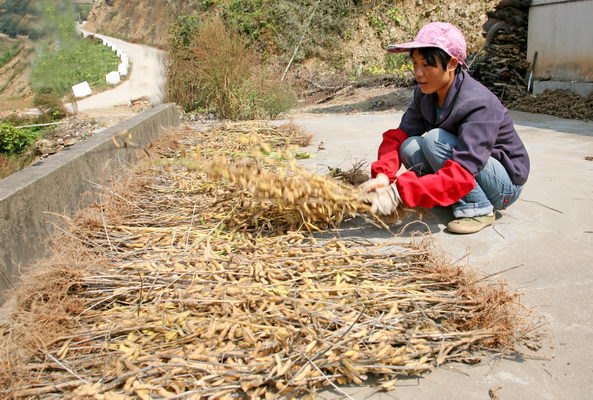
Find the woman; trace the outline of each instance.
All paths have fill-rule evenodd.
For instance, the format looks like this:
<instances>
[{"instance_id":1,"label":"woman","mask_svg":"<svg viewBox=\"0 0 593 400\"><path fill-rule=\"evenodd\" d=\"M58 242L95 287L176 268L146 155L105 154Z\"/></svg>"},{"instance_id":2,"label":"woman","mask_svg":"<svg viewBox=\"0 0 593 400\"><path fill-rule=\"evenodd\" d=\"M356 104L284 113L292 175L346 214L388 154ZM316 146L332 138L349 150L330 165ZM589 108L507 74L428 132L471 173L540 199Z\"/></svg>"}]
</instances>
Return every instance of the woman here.
<instances>
[{"instance_id":1,"label":"woman","mask_svg":"<svg viewBox=\"0 0 593 400\"><path fill-rule=\"evenodd\" d=\"M371 179L361 185L362 198L372 204L373 211L386 215L392 213L401 202L410 207L452 206L455 219L448 224L447 230L457 233L474 233L495 222L494 210L503 210L517 200L527 179L530 165L526 150L514 127L509 113L492 92L468 75L466 68L466 44L463 34L450 23L435 22L424 25L413 42L389 46L388 51L395 52L409 51L418 85L415 91L414 100L403 116L399 128L386 131L378 151L378 160L371 165ZM400 167L400 160L409 171L397 176Z\"/></svg>"}]
</instances>

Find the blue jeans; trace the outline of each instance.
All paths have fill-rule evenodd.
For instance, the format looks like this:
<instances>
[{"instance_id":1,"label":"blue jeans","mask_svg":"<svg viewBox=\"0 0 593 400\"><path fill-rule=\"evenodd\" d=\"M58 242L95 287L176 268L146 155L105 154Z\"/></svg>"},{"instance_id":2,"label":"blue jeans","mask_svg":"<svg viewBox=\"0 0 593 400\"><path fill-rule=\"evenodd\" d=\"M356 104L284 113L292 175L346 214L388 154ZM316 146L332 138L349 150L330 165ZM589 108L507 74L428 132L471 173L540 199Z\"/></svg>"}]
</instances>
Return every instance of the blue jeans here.
<instances>
[{"instance_id":1,"label":"blue jeans","mask_svg":"<svg viewBox=\"0 0 593 400\"><path fill-rule=\"evenodd\" d=\"M482 216L488 214L494 210L503 210L515 202L523 189L523 185L517 185L513 184L503 165L498 161L490 157L486 165L476 178L477 186L464 197L452 205L454 217L458 218ZM403 142L400 149L400 155L402 163L407 169L415 171L419 176L433 173L439 170L447 160L452 159L452 149L457 143L457 136L437 127L421 136L410 137Z\"/></svg>"}]
</instances>

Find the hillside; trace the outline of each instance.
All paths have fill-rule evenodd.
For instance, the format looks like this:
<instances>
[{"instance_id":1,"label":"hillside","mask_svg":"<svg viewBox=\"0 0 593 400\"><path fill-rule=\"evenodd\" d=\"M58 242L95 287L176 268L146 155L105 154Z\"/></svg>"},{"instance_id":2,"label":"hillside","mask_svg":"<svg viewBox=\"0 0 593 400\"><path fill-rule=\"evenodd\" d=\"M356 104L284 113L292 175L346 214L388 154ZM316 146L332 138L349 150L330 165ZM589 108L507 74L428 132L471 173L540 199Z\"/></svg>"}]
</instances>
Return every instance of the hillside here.
<instances>
[{"instance_id":1,"label":"hillside","mask_svg":"<svg viewBox=\"0 0 593 400\"><path fill-rule=\"evenodd\" d=\"M325 66L355 75L374 66L382 67L386 64L384 48L387 44L397 41L411 39L425 22L439 20L453 23L461 28L465 33L470 51L478 50L483 46L482 25L486 20L486 12L493 9L498 0L484 0L472 2L451 1L446 3L436 0L393 0L381 2L346 0L332 0L318 3L313 1L301 0L290 2L286 0L249 0L245 1L229 0L190 2L186 1L171 2L164 0L139 0L132 3L124 0L104 0L97 3L89 15L89 29L135 42L140 42L166 48L169 22L179 15L204 15L216 13L221 15L254 43L263 53L277 57L282 64L289 60L309 20L311 21L296 60L321 60Z\"/></svg>"},{"instance_id":2,"label":"hillside","mask_svg":"<svg viewBox=\"0 0 593 400\"><path fill-rule=\"evenodd\" d=\"M5 36L0 36L0 53L7 56L0 65L0 75L1 79L0 88L0 112L8 111L25 107L30 106L33 94L29 82L29 76L31 71L30 64L33 56L32 43L27 39L23 37L12 39Z\"/></svg>"}]
</instances>

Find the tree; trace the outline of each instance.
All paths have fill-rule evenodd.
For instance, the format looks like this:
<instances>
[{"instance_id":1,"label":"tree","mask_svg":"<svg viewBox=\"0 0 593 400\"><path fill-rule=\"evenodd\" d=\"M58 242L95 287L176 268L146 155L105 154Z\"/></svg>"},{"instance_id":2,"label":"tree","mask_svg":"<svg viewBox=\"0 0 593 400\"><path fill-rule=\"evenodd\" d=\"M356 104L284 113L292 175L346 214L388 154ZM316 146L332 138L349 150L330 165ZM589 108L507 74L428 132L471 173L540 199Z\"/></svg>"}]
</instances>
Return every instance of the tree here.
<instances>
[{"instance_id":1,"label":"tree","mask_svg":"<svg viewBox=\"0 0 593 400\"><path fill-rule=\"evenodd\" d=\"M4 0L0 5L0 32L12 37L19 35L27 35L33 38L39 37L39 32L36 28L34 22L39 14L33 5L33 0Z\"/></svg>"}]
</instances>

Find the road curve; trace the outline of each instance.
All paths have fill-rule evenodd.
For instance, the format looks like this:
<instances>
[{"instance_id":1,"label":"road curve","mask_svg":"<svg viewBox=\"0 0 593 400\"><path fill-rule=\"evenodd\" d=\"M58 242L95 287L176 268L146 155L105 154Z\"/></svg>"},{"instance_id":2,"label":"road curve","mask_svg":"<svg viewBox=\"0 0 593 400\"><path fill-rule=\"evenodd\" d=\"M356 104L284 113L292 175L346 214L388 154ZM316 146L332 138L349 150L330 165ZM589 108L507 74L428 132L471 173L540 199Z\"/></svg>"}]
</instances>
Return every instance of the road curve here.
<instances>
[{"instance_id":1,"label":"road curve","mask_svg":"<svg viewBox=\"0 0 593 400\"><path fill-rule=\"evenodd\" d=\"M159 104L163 101L165 84L164 62L165 52L152 47L130 43L114 38L85 31L81 29L81 31L91 33L97 37L108 40L128 55L130 62L130 71L127 79L114 88L86 98L77 102L77 111L83 111L107 108L120 105L129 105L130 101L144 96L149 97L153 105Z\"/></svg>"}]
</instances>

